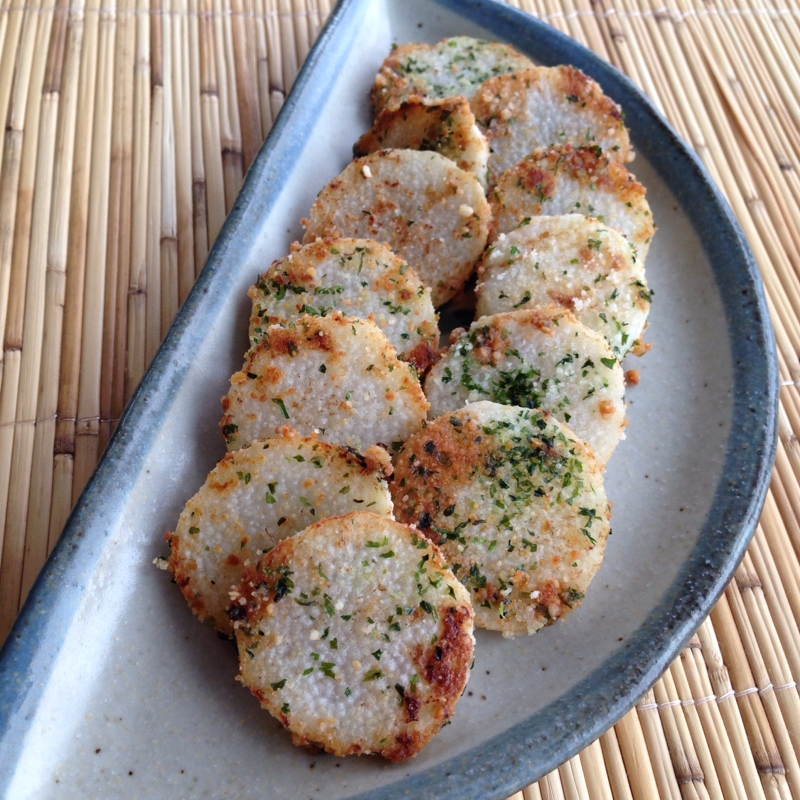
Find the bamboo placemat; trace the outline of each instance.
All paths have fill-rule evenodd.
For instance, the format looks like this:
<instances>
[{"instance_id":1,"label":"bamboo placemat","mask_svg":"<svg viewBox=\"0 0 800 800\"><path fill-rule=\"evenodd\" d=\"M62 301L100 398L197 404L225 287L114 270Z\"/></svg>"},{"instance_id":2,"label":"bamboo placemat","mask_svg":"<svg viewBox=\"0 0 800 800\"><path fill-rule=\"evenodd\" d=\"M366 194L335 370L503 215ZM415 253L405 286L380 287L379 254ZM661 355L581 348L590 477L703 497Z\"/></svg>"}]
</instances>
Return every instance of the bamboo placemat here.
<instances>
[{"instance_id":1,"label":"bamboo placemat","mask_svg":"<svg viewBox=\"0 0 800 800\"><path fill-rule=\"evenodd\" d=\"M253 160L331 7L326 0L54 0L5 0L0 8L0 168L0 330L4 331L0 384L0 638L5 637L132 393L197 275ZM800 360L800 0L666 0L509 0L587 45L628 74L650 96L699 154L729 200L750 241L764 279L777 338L782 381L778 454L772 485L755 539L721 600L686 649L632 711L595 743L512 800L626 800L630 798L800 798L800 699L795 682L800 672L800 445Z\"/></svg>"}]
</instances>

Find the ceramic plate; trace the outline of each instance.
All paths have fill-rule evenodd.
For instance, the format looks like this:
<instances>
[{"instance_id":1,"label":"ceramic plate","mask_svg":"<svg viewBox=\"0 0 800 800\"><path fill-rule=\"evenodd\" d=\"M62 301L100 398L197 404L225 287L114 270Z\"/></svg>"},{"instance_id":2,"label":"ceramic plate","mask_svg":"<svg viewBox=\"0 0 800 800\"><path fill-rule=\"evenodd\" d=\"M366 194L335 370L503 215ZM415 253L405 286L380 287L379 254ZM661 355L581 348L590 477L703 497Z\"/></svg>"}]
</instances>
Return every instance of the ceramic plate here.
<instances>
[{"instance_id":1,"label":"ceramic plate","mask_svg":"<svg viewBox=\"0 0 800 800\"><path fill-rule=\"evenodd\" d=\"M483 0L343 0L309 58L193 291L175 322L0 656L0 784L9 798L171 797L368 798L411 797L504 798L580 750L620 717L674 658L719 595L750 539L766 490L775 441L776 365L763 291L749 250L729 209L694 156L630 82L573 41L505 4ZM237 671L235 648L195 620L169 576L151 566L183 506L224 451L217 425L230 374L240 367L246 343L247 287L270 260L286 253L319 189L348 163L352 143L369 125L367 91L392 42L436 39L457 33L506 40L543 64L573 63L595 77L625 109L638 156L631 167L646 186L659 230L648 257L648 279L655 293L648 338L656 347L638 362L642 383L628 393L630 426L609 467L606 486L615 512L605 563L579 612L535 636L510 640L479 631L472 678L452 723L415 759L395 766L371 757L345 759L307 755L233 678Z\"/></svg>"}]
</instances>

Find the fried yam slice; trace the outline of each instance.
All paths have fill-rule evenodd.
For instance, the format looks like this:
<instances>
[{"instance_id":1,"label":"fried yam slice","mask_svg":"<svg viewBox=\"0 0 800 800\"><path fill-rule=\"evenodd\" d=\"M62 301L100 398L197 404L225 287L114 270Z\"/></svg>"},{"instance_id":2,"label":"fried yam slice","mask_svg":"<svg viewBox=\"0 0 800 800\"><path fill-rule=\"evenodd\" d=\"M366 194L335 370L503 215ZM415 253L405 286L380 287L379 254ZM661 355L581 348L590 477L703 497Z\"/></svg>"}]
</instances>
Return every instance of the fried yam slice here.
<instances>
[{"instance_id":1,"label":"fried yam slice","mask_svg":"<svg viewBox=\"0 0 800 800\"><path fill-rule=\"evenodd\" d=\"M552 624L580 606L590 582L601 565L609 528L610 511L603 485L602 474L590 451L570 430L544 411L524 409L483 401L442 416L414 435L402 448L391 485L397 519L418 526L418 530L441 547L454 572L471 593L477 626L503 632L504 637L533 632Z\"/></svg>"},{"instance_id":2,"label":"fried yam slice","mask_svg":"<svg viewBox=\"0 0 800 800\"><path fill-rule=\"evenodd\" d=\"M469 330L458 336L444 356L432 369L425 382L425 392L431 404L429 418L435 418L475 401L488 400L512 406L545 409L561 422L567 423L576 435L593 447L599 464L604 467L622 437L625 423L624 374L606 341L597 333L588 329L562 308L552 306L504 313L478 319Z\"/></svg>"},{"instance_id":3,"label":"fried yam slice","mask_svg":"<svg viewBox=\"0 0 800 800\"><path fill-rule=\"evenodd\" d=\"M209 474L204 484L184 508L174 532L168 535L171 550L168 566L194 613L205 623L226 634L233 633L232 622L226 613L231 589L241 584L243 569L256 566L263 553L275 546L279 541L300 531L319 519L365 508L383 517L392 517L392 505L384 477L388 457L381 448L373 448L364 455L344 446L331 444L314 437L302 437L287 426L284 435L257 442L225 457Z\"/></svg>"},{"instance_id":4,"label":"fried yam slice","mask_svg":"<svg viewBox=\"0 0 800 800\"><path fill-rule=\"evenodd\" d=\"M633 247L619 232L593 218L574 214L553 217L545 216L532 217L526 225L507 234L501 234L486 251L478 267L477 302L476 315L481 316L556 304L568 309L578 321L604 336L617 358L622 358L635 344L641 335L650 309L651 297L641 260L635 260Z\"/></svg>"},{"instance_id":5,"label":"fried yam slice","mask_svg":"<svg viewBox=\"0 0 800 800\"><path fill-rule=\"evenodd\" d=\"M594 147L575 148L568 146L538 149L499 176L496 184L489 194L493 217L491 237L495 239L501 233L507 233L525 225L529 219L541 215L556 216L576 213L597 218L607 225L620 231L634 247L636 260L644 264L655 229L650 208L645 198L646 190L625 167Z\"/></svg>"},{"instance_id":6,"label":"fried yam slice","mask_svg":"<svg viewBox=\"0 0 800 800\"><path fill-rule=\"evenodd\" d=\"M474 173L485 189L489 151L489 147L483 134L476 124L475 118L466 99L462 97L451 97L427 102L418 97L412 97L395 109L384 109L378 116L372 129L363 135L353 148L354 157L360 157L385 149L410 149L437 152L453 161L460 169Z\"/></svg>"},{"instance_id":7,"label":"fried yam slice","mask_svg":"<svg viewBox=\"0 0 800 800\"><path fill-rule=\"evenodd\" d=\"M430 99L464 95L469 101L487 79L500 74L533 67L533 62L509 45L460 36L443 39L436 44L410 43L395 47L380 68L371 92L371 99L376 115L386 108L393 109L414 96Z\"/></svg>"},{"instance_id":8,"label":"fried yam slice","mask_svg":"<svg viewBox=\"0 0 800 800\"><path fill-rule=\"evenodd\" d=\"M459 291L470 275L486 244L490 212L482 187L473 174L460 169L439 153L408 150L384 150L355 160L335 179L321 191L311 210L304 241L312 242L318 237L345 237L371 238L387 243L392 250L412 266L423 283L431 287L433 304L437 308Z\"/></svg>"},{"instance_id":9,"label":"fried yam slice","mask_svg":"<svg viewBox=\"0 0 800 800\"><path fill-rule=\"evenodd\" d=\"M306 314L324 316L337 309L349 316L372 319L382 330L397 351L398 357L413 364L421 374L426 370L438 346L439 336L437 317L432 305L429 290L424 287L414 271L387 247L372 240L340 238L315 241L307 245L294 247L289 255L275 261L247 292L253 303L249 332L251 343L257 346L270 324L285 324Z\"/></svg>"},{"instance_id":10,"label":"fried yam slice","mask_svg":"<svg viewBox=\"0 0 800 800\"><path fill-rule=\"evenodd\" d=\"M489 143L491 154L489 159L490 183L537 148L570 144L574 146L598 146L611 157L620 162L631 161L632 155L628 131L624 124L620 107L604 94L599 84L573 66L562 65L553 67L538 66L501 75L487 80L472 100L472 110Z\"/></svg>"},{"instance_id":11,"label":"fried yam slice","mask_svg":"<svg viewBox=\"0 0 800 800\"><path fill-rule=\"evenodd\" d=\"M423 424L428 406L413 368L397 359L394 349L379 328L372 321L343 316L339 311L324 317L305 316L286 327L277 325L268 328L259 344L247 354L242 370L232 375L230 392L221 400L224 414L220 425L229 450L235 450L259 438L273 435L288 423L305 436L318 433L328 440L363 450L376 443L395 448Z\"/></svg>"},{"instance_id":12,"label":"fried yam slice","mask_svg":"<svg viewBox=\"0 0 800 800\"><path fill-rule=\"evenodd\" d=\"M246 577L241 596L233 605L241 619L236 633L240 657L240 678L267 710L291 732L294 743L322 749L339 756L374 753L396 762L418 753L452 715L467 682L473 655L473 616L468 593L455 578L437 548L408 527L365 511L320 521L294 537L283 541L263 559L257 571Z\"/></svg>"}]
</instances>

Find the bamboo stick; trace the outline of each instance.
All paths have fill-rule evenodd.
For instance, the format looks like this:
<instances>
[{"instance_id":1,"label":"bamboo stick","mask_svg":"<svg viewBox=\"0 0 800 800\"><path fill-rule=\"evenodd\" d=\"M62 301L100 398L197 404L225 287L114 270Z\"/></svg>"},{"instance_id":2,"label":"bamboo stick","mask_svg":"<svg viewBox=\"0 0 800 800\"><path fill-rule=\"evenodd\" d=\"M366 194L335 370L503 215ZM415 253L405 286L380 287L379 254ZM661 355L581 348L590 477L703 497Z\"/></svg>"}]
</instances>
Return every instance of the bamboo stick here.
<instances>
[{"instance_id":1,"label":"bamboo stick","mask_svg":"<svg viewBox=\"0 0 800 800\"><path fill-rule=\"evenodd\" d=\"M284 61L285 57L282 51L280 23L278 13L277 0L260 0L265 4L266 14L266 31L269 62L268 66L271 110L273 119L277 117L288 91L286 79L284 75Z\"/></svg>"},{"instance_id":2,"label":"bamboo stick","mask_svg":"<svg viewBox=\"0 0 800 800\"><path fill-rule=\"evenodd\" d=\"M720 714L724 722L725 730L734 752L739 773L744 781L747 797L760 800L766 796L760 778L761 771L770 772L769 757L766 753L767 747L760 736L750 706L744 705L744 715L735 697L735 691L722 655L713 625L709 617L699 628L697 635L702 647L702 655ZM756 748L751 742L748 734L752 729Z\"/></svg>"},{"instance_id":3,"label":"bamboo stick","mask_svg":"<svg viewBox=\"0 0 800 800\"><path fill-rule=\"evenodd\" d=\"M746 554L728 591L734 616L743 639L746 643L748 659L773 728L787 769L787 777L792 791L796 793L800 783L800 774L791 774L800 771L798 760L799 744L795 745L800 727L800 698L794 688L791 673L776 632L774 622L766 609L766 602L761 581L754 569L752 559Z\"/></svg>"},{"instance_id":4,"label":"bamboo stick","mask_svg":"<svg viewBox=\"0 0 800 800\"><path fill-rule=\"evenodd\" d=\"M136 46L137 15L136 10L136 0L126 0L125 13L118 23L118 36L125 44L118 57L124 66L118 64L120 109L119 136L112 159L119 163L120 179L117 245L117 266L113 349L109 346L110 364L105 372L111 385L109 405L106 412L101 401L101 412L110 417L109 433L113 433L126 403L128 309L131 268L133 225L134 139L136 124L135 114ZM106 444L100 441L101 452Z\"/></svg>"},{"instance_id":5,"label":"bamboo stick","mask_svg":"<svg viewBox=\"0 0 800 800\"><path fill-rule=\"evenodd\" d=\"M99 309L103 307L106 271L105 260L107 245L111 142L113 106L114 52L116 29L115 0L103 0L100 17L97 66L98 70L93 120L91 175L87 240L87 255L84 288L84 309ZM85 315L80 348L80 372L78 402L78 417L75 430L75 452L73 486L73 504L85 486L99 458L100 387L104 321L102 314L90 313Z\"/></svg>"},{"instance_id":6,"label":"bamboo stick","mask_svg":"<svg viewBox=\"0 0 800 800\"><path fill-rule=\"evenodd\" d=\"M678 658L670 667L664 677L664 682L670 701L679 700L681 713L675 713L679 718L679 734L682 740L688 743L695 752L697 761L695 765L707 790L709 797L724 800L726 796L723 791L710 746L705 734L683 664L683 658Z\"/></svg>"},{"instance_id":7,"label":"bamboo stick","mask_svg":"<svg viewBox=\"0 0 800 800\"><path fill-rule=\"evenodd\" d=\"M130 269L130 282L128 293L127 359L125 381L125 399L129 398L143 376L146 364L147 298L148 285L147 254L150 178L151 85L152 78L150 37L151 33L151 21L148 0L136 0L136 55L134 75L134 94L132 219ZM154 172L153 181L157 179Z\"/></svg>"},{"instance_id":8,"label":"bamboo stick","mask_svg":"<svg viewBox=\"0 0 800 800\"><path fill-rule=\"evenodd\" d=\"M603 752L599 738L585 748L579 755L586 781L586 786L590 800L613 800L613 795L608 773L604 760Z\"/></svg>"},{"instance_id":9,"label":"bamboo stick","mask_svg":"<svg viewBox=\"0 0 800 800\"><path fill-rule=\"evenodd\" d=\"M658 704L654 688L648 690L637 705L636 709L641 725L645 745L649 754L655 780L658 790L658 796L664 800L680 800L680 790L678 782L685 769L677 775L673 763L674 759L670 757L665 728L661 717L658 711Z\"/></svg>"},{"instance_id":10,"label":"bamboo stick","mask_svg":"<svg viewBox=\"0 0 800 800\"><path fill-rule=\"evenodd\" d=\"M114 88L110 159L109 200L104 308L99 396L98 454L104 451L114 427L114 420L119 418L124 402L125 334L127 327L127 293L130 271L130 200L131 188L133 109L133 77L135 50L135 17L133 13L133 0L120 0L114 59Z\"/></svg>"},{"instance_id":11,"label":"bamboo stick","mask_svg":"<svg viewBox=\"0 0 800 800\"><path fill-rule=\"evenodd\" d=\"M265 139L272 125L273 119L270 92L270 81L269 58L267 35L266 9L265 0L255 0L256 6L255 24L256 28L256 49L259 99L261 114L261 140Z\"/></svg>"},{"instance_id":12,"label":"bamboo stick","mask_svg":"<svg viewBox=\"0 0 800 800\"><path fill-rule=\"evenodd\" d=\"M208 211L208 227L209 245L213 243L224 221L225 215L225 195L222 159L221 126L219 107L219 95L216 62L216 51L212 18L213 9L212 0L200 0L203 13L200 18L200 82L203 135L203 153L206 184L206 196Z\"/></svg>"},{"instance_id":13,"label":"bamboo stick","mask_svg":"<svg viewBox=\"0 0 800 800\"><path fill-rule=\"evenodd\" d=\"M152 0L153 13L151 17L150 42L151 110L150 120L149 165L148 171L151 178L149 182L147 204L148 209L146 235L146 284L147 288L145 330L145 366L149 366L161 342L163 321L161 246L163 182L162 171L165 109L163 69L164 57L162 0ZM163 293L169 293L169 287L163 287Z\"/></svg>"},{"instance_id":14,"label":"bamboo stick","mask_svg":"<svg viewBox=\"0 0 800 800\"><path fill-rule=\"evenodd\" d=\"M554 770L541 778L538 783L539 789L541 794L542 800L566 800L558 770Z\"/></svg>"},{"instance_id":15,"label":"bamboo stick","mask_svg":"<svg viewBox=\"0 0 800 800\"><path fill-rule=\"evenodd\" d=\"M203 151L203 138L200 55L200 36L197 0L189 0L189 14L188 21L190 58L189 63L190 93L192 173L192 191L195 276L196 278L205 263L209 247L209 229L205 171Z\"/></svg>"},{"instance_id":16,"label":"bamboo stick","mask_svg":"<svg viewBox=\"0 0 800 800\"><path fill-rule=\"evenodd\" d=\"M73 503L73 475L76 426L83 318L83 309L93 134L94 127L91 114L78 114L70 198L69 231L66 272L67 276L62 333L59 381L58 416L55 433L53 479L53 499L51 509L49 540L55 542L59 537ZM96 0L89 0L86 5L79 78L78 108L94 109L97 72L99 9Z\"/></svg>"},{"instance_id":17,"label":"bamboo stick","mask_svg":"<svg viewBox=\"0 0 800 800\"><path fill-rule=\"evenodd\" d=\"M697 636L693 636L688 647L683 650L680 658L686 683L678 685L684 702L691 700L695 709L696 715L702 730L692 734L696 742L703 738L707 746L719 780L722 797L732 800L746 800L747 794L745 786L738 769L734 752L707 673L702 660L701 644Z\"/></svg>"},{"instance_id":18,"label":"bamboo stick","mask_svg":"<svg viewBox=\"0 0 800 800\"><path fill-rule=\"evenodd\" d=\"M0 120L7 121L9 106L12 90L18 77L15 68L18 52L18 46L23 27L23 22L26 16L26 8L31 7L25 0L13 0L7 13L3 15L7 19L3 33L3 48L0 57ZM4 165L6 150L5 138L6 129L5 124L0 131L0 168ZM4 176L2 183L5 188L6 181ZM4 330L4 323L0 327L0 331ZM35 3L34 8L38 7Z\"/></svg>"},{"instance_id":19,"label":"bamboo stick","mask_svg":"<svg viewBox=\"0 0 800 800\"><path fill-rule=\"evenodd\" d=\"M604 19L593 14L589 0L574 0L576 10L578 14L577 18L583 31L587 46L603 59L611 62L619 68L619 64L612 61L611 51L606 47L607 33L604 37L604 30L607 26Z\"/></svg>"},{"instance_id":20,"label":"bamboo stick","mask_svg":"<svg viewBox=\"0 0 800 800\"><path fill-rule=\"evenodd\" d=\"M295 81L300 63L296 39L292 22L292 9L291 0L277 0L276 11L279 31L280 51L282 57L283 91L287 95Z\"/></svg>"},{"instance_id":21,"label":"bamboo stick","mask_svg":"<svg viewBox=\"0 0 800 800\"><path fill-rule=\"evenodd\" d=\"M646 86L643 81L642 74L638 66L641 62L641 53L638 48L638 42L630 33L629 21L626 15L621 15L618 10L604 0L592 0L592 6L596 14L605 21L602 30L612 63L631 78L654 102L659 103L654 87Z\"/></svg>"},{"instance_id":22,"label":"bamboo stick","mask_svg":"<svg viewBox=\"0 0 800 800\"><path fill-rule=\"evenodd\" d=\"M686 53L681 49L668 14L659 15L658 37L654 40L662 52L662 58L670 59L675 67L671 84L688 117L695 119L710 150L703 157L717 165L726 163L726 154L731 160L735 168L721 173L716 169L716 176L725 190L752 244L769 292L770 299L782 322L784 338L779 337L779 346L785 347L784 355L791 370L797 371L797 352L800 347L800 332L797 328L797 321L788 309L788 303L770 257L781 259L782 253L774 244L772 236L761 238L750 214L750 208L757 209L760 201L747 175L747 170L724 122L718 99L712 88L704 71L697 68L697 58L688 39L682 39L687 48ZM741 191L736 179L746 182ZM723 136L724 151L718 136ZM691 73L690 64L695 65L695 71ZM760 213L755 219L762 220Z\"/></svg>"},{"instance_id":23,"label":"bamboo stick","mask_svg":"<svg viewBox=\"0 0 800 800\"><path fill-rule=\"evenodd\" d=\"M175 12L172 22L172 97L174 131L176 227L177 237L177 271L178 275L177 304L182 305L191 290L196 274L193 221L194 217L192 143L191 125L192 121L191 106L192 98L190 81L188 72L189 56L188 6L186 0L172 0Z\"/></svg>"},{"instance_id":24,"label":"bamboo stick","mask_svg":"<svg viewBox=\"0 0 800 800\"><path fill-rule=\"evenodd\" d=\"M656 97L658 97L665 115L685 140L692 141L688 127L669 87L663 62L658 57L652 33L655 21L638 13L638 7L633 0L618 0L617 4L624 18L628 20L636 41L641 42L642 61L639 66L645 85L649 83ZM696 150L701 142L693 141Z\"/></svg>"},{"instance_id":25,"label":"bamboo stick","mask_svg":"<svg viewBox=\"0 0 800 800\"><path fill-rule=\"evenodd\" d=\"M800 637L785 588L780 577L775 558L772 553L764 531L767 526L766 520L757 528L753 542L749 549L749 557L752 561L757 574L761 579L764 598L769 610L769 615L777 633L777 640L780 644L782 655L786 658L788 671L785 682L796 681L800 675ZM779 548L778 553L783 557L783 553Z\"/></svg>"},{"instance_id":26,"label":"bamboo stick","mask_svg":"<svg viewBox=\"0 0 800 800\"><path fill-rule=\"evenodd\" d=\"M22 176L25 153L24 139L26 122L31 121L28 114L30 101L28 93L34 67L32 62L38 20L37 5L26 13L22 22L16 68L5 133L2 178L0 189L0 330L6 334L0 368L0 473L6 480L0 488L0 518L5 524L8 493L7 480L11 465L16 404L19 375L19 353L7 348L8 334L18 327L17 296L11 304L12 285L15 292L24 291L24 287L15 286L14 274L20 255L18 249L15 260L14 248L18 216L18 191L26 183ZM0 643L4 640L11 622L0 609ZM3 561L2 554L6 548L4 523L0 535L0 569ZM7 370L6 362L13 353L13 362ZM20 278L27 279L23 265ZM29 132L28 150L34 133ZM25 201L20 210L24 219Z\"/></svg>"},{"instance_id":27,"label":"bamboo stick","mask_svg":"<svg viewBox=\"0 0 800 800\"><path fill-rule=\"evenodd\" d=\"M794 756L790 747L781 749L776 741L780 734L771 724L747 658L749 647L739 636L739 627L734 620L733 610L729 602L731 596L736 603L736 596L732 592L733 582L712 611L711 618L718 636L724 658L729 668L732 687L735 692L750 746L766 795L781 794L779 784L786 783L786 770L784 756L788 752L790 759ZM739 613L737 621L745 622L743 614ZM747 633L746 623L743 630Z\"/></svg>"},{"instance_id":28,"label":"bamboo stick","mask_svg":"<svg viewBox=\"0 0 800 800\"><path fill-rule=\"evenodd\" d=\"M542 800L542 796L538 782L523 789L523 800Z\"/></svg>"},{"instance_id":29,"label":"bamboo stick","mask_svg":"<svg viewBox=\"0 0 800 800\"><path fill-rule=\"evenodd\" d=\"M669 669L654 686L654 693L663 723L676 779L680 786L680 793L685 798L696 798L703 800L709 796L705 782L705 777L698 761L674 685Z\"/></svg>"},{"instance_id":30,"label":"bamboo stick","mask_svg":"<svg viewBox=\"0 0 800 800\"><path fill-rule=\"evenodd\" d=\"M173 87L172 30L173 20L171 0L162 0L161 53L161 100L163 120L161 145L161 186L159 255L160 265L161 306L159 344L166 335L179 307L179 268L178 263L176 167L175 136L175 111Z\"/></svg>"},{"instance_id":31,"label":"bamboo stick","mask_svg":"<svg viewBox=\"0 0 800 800\"><path fill-rule=\"evenodd\" d=\"M312 47L317 38L320 30L320 18L318 4L316 0L309 0L308 4L307 15L309 41Z\"/></svg>"},{"instance_id":32,"label":"bamboo stick","mask_svg":"<svg viewBox=\"0 0 800 800\"><path fill-rule=\"evenodd\" d=\"M589 800L589 794L583 769L580 758L575 756L562 764L558 769L565 798L565 800Z\"/></svg>"},{"instance_id":33,"label":"bamboo stick","mask_svg":"<svg viewBox=\"0 0 800 800\"><path fill-rule=\"evenodd\" d=\"M27 594L46 556L53 550L57 536L50 537L50 511L53 500L53 459L58 399L61 346L67 278L67 260L70 202L84 18L84 0L72 0L68 21L67 39L62 74L53 76L52 90L60 93L58 126L53 174L51 212L47 246L47 270L45 286L45 307L41 370L41 384L39 388L26 539L26 550L21 594Z\"/></svg>"},{"instance_id":34,"label":"bamboo stick","mask_svg":"<svg viewBox=\"0 0 800 800\"><path fill-rule=\"evenodd\" d=\"M225 186L225 202L226 214L232 208L243 181L244 167L235 73L232 57L232 40L231 21L228 16L221 13L221 0L214 0L214 8L218 16L214 25L217 56L217 85L219 93L219 110L220 116L223 171Z\"/></svg>"},{"instance_id":35,"label":"bamboo stick","mask_svg":"<svg viewBox=\"0 0 800 800\"><path fill-rule=\"evenodd\" d=\"M615 729L613 726L603 734L599 739L613 794L615 800L633 800L633 795Z\"/></svg>"},{"instance_id":36,"label":"bamboo stick","mask_svg":"<svg viewBox=\"0 0 800 800\"><path fill-rule=\"evenodd\" d=\"M238 104L238 114L241 122L243 163L243 172L247 171L261 145L261 124L256 69L255 38L252 26L253 12L246 7L244 0L230 0L232 13L232 27L234 71Z\"/></svg>"},{"instance_id":37,"label":"bamboo stick","mask_svg":"<svg viewBox=\"0 0 800 800\"><path fill-rule=\"evenodd\" d=\"M43 288L44 269L38 248L31 264L31 232L34 222L34 194L37 187L36 174L39 160L40 122L43 104L42 95L53 14L51 7L39 9L34 38L22 43L32 45L31 64L25 102L24 121L20 132L23 137L11 267L10 293L4 344L3 384L0 388L0 423L2 430L3 451L0 455L0 516L5 528L0 565L0 641L4 640L19 608L21 578L24 555L25 512L28 504L20 505L19 497L11 494L11 484L26 491L29 484L30 456L33 434L32 423L20 426L15 422L32 420L34 416L39 364L35 353L41 339L41 315L36 316ZM43 151L52 150L52 137L43 143L42 161L52 157ZM31 352L23 354L26 333ZM30 409L25 419L18 416L20 411ZM56 117L50 112L46 117L46 124ZM39 188L48 193L48 189L40 183ZM45 57L34 57L41 52ZM14 135L14 128L7 134ZM26 311L32 315L26 319Z\"/></svg>"},{"instance_id":38,"label":"bamboo stick","mask_svg":"<svg viewBox=\"0 0 800 800\"><path fill-rule=\"evenodd\" d=\"M652 763L648 755L639 714L634 711L627 714L616 724L615 729L634 800L643 800L658 797L659 787L656 781Z\"/></svg>"}]
</instances>

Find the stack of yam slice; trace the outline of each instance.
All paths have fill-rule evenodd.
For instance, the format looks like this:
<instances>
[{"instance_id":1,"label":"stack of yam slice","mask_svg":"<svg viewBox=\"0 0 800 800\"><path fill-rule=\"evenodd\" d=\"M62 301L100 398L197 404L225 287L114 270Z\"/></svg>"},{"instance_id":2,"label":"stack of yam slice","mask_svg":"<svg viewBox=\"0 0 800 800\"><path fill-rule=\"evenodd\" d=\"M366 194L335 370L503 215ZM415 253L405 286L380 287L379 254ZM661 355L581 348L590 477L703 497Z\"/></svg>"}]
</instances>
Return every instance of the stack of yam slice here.
<instances>
[{"instance_id":1,"label":"stack of yam slice","mask_svg":"<svg viewBox=\"0 0 800 800\"><path fill-rule=\"evenodd\" d=\"M473 625L514 637L552 625L580 606L603 559L611 513L603 482L604 469L625 432L625 355L647 351L643 338L651 300L643 266L655 229L643 187L625 167L634 157L621 110L591 78L571 66L540 67L509 45L456 36L434 44L410 43L395 47L379 70L371 95L375 124L353 145L354 160L320 192L307 216L304 240L265 269L251 289L250 348L224 399L221 430L230 451L188 504L171 534L168 567L197 617L238 642L241 680L298 743L340 755L375 753L396 761L416 754L449 719L466 685L474 649ZM469 329L451 329L446 346L440 344L439 313L455 306L476 312Z\"/></svg>"}]
</instances>

